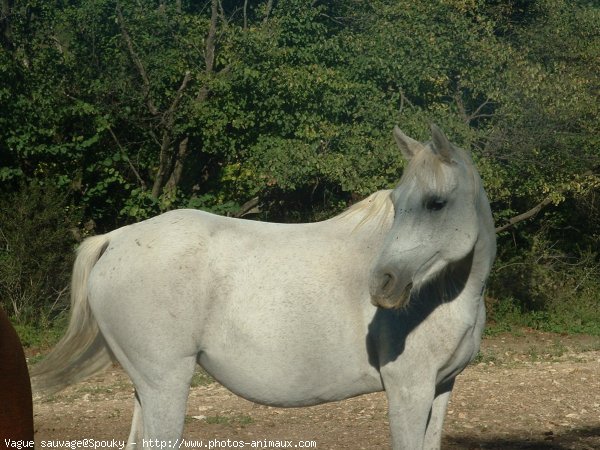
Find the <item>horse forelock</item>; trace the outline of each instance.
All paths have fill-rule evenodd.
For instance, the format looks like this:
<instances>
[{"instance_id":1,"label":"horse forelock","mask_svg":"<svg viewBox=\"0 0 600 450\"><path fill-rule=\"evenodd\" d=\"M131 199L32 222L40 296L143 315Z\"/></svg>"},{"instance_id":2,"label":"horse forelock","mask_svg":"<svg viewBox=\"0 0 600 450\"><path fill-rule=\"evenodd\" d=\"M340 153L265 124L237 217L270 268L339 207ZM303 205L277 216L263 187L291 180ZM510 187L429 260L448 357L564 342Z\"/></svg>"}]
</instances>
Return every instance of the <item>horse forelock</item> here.
<instances>
[{"instance_id":1,"label":"horse forelock","mask_svg":"<svg viewBox=\"0 0 600 450\"><path fill-rule=\"evenodd\" d=\"M414 182L421 191L440 194L440 195L450 190L452 182L451 171L445 166L447 165L431 151L421 151L412 158L405 169L399 184Z\"/></svg>"},{"instance_id":2,"label":"horse forelock","mask_svg":"<svg viewBox=\"0 0 600 450\"><path fill-rule=\"evenodd\" d=\"M437 156L433 151L422 151L415 155L405 169L399 184L414 182L420 190L429 194L443 196L451 192L459 181L456 170L450 165ZM466 152L460 148L454 147L454 153L457 158L454 164L459 164L467 170L469 179L473 179L473 187L477 196L480 185L474 166L470 158Z\"/></svg>"}]
</instances>

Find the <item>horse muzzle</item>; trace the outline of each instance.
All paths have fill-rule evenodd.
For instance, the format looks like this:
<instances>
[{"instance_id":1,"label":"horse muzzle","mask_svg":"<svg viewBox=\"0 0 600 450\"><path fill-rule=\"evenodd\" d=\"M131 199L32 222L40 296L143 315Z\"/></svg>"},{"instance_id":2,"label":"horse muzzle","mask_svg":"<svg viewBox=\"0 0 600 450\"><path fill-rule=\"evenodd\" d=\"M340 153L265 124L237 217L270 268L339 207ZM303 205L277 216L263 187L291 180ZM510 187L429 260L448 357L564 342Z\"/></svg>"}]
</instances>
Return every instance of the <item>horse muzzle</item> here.
<instances>
[{"instance_id":1,"label":"horse muzzle","mask_svg":"<svg viewBox=\"0 0 600 450\"><path fill-rule=\"evenodd\" d=\"M399 309L404 307L408 304L413 284L411 279L407 282L402 282L397 275L390 271L384 271L380 273L373 273L371 277L370 286L371 303L375 306L387 309Z\"/></svg>"}]
</instances>

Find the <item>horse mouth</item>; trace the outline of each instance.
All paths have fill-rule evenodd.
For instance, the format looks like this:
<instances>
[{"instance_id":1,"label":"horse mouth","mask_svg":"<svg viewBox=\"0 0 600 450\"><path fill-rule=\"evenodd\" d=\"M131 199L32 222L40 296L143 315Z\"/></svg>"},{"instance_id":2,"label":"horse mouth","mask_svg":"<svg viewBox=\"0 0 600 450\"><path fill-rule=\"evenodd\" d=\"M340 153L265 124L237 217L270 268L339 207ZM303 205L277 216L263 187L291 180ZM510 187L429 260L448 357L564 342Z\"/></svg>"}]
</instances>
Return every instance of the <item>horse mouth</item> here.
<instances>
[{"instance_id":1,"label":"horse mouth","mask_svg":"<svg viewBox=\"0 0 600 450\"><path fill-rule=\"evenodd\" d=\"M394 284L392 279L389 276L384 279L380 293L371 295L371 303L375 306L387 309L401 309L407 306L410 300L411 293L413 286L412 282L405 286L403 290L398 293L394 293Z\"/></svg>"}]
</instances>

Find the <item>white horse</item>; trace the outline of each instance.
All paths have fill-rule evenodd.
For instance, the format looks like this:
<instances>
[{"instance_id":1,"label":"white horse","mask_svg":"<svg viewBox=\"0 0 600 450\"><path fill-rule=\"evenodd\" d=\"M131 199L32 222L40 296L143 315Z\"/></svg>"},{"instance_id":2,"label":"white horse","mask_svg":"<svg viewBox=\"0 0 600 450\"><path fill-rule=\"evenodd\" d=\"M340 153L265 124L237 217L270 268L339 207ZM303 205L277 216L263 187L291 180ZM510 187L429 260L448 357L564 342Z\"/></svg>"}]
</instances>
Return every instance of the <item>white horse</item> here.
<instances>
[{"instance_id":1,"label":"white horse","mask_svg":"<svg viewBox=\"0 0 600 450\"><path fill-rule=\"evenodd\" d=\"M178 210L86 240L80 247L73 274L71 319L67 333L45 360L34 367L33 383L37 391L55 391L109 366L114 358L120 363L135 385L135 406L128 446L141 445L141 438L168 442L181 438L190 383L197 363L229 390L249 400L266 405L298 407L339 400L385 389L388 400L393 449L439 448L447 403L455 378L478 352L485 316L482 294L495 254L495 234L489 204L470 157L450 143L438 127L432 126L433 141L423 145L394 128L394 137L409 163L400 183L394 190L377 192L340 215L326 221L308 224L277 224L226 218L195 210Z\"/></svg>"}]
</instances>

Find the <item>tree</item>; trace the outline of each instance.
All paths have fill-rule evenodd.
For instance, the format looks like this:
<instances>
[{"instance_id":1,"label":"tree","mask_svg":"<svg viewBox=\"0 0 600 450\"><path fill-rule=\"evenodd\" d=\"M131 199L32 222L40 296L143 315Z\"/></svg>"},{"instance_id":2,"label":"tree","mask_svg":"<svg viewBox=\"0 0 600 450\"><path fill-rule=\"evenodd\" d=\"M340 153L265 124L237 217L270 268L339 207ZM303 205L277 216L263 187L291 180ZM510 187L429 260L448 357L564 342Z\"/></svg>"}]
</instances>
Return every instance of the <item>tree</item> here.
<instances>
[{"instance_id":1,"label":"tree","mask_svg":"<svg viewBox=\"0 0 600 450\"><path fill-rule=\"evenodd\" d=\"M397 122L410 134L426 140L430 122L438 123L460 146L471 149L489 195L500 231L500 261L536 261L548 241L571 259L583 261L598 244L598 97L596 68L599 64L598 5L583 1L547 0L532 1L454 0L413 2L406 0L308 2L301 0L264 1L140 2L129 0L80 0L73 2L23 0L2 2L0 25L0 176L3 194L11 194L34 181L57 187L82 213L80 227L85 233L100 232L177 207L192 207L235 216L252 210L260 219L294 221L314 220L329 216L375 190L393 186L401 176L402 166L389 132ZM578 238L567 241L560 236L569 228L578 228ZM516 296L516 292L494 291L503 297Z\"/></svg>"}]
</instances>

